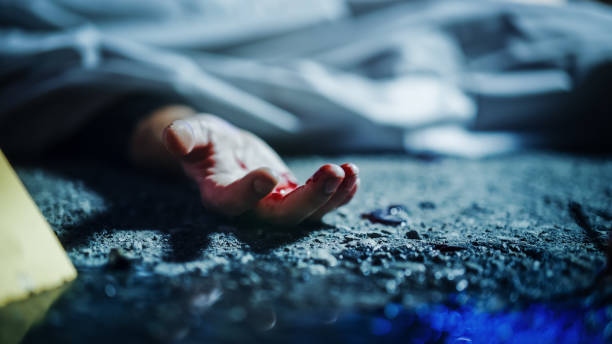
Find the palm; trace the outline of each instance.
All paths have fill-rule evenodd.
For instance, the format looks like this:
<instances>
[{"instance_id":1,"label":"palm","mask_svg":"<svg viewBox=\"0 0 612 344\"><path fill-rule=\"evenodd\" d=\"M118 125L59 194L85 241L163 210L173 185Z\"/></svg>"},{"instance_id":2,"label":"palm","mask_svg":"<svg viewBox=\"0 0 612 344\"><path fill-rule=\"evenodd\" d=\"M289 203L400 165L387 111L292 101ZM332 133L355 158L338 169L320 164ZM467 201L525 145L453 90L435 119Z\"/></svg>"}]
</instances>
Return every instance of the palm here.
<instances>
[{"instance_id":1,"label":"palm","mask_svg":"<svg viewBox=\"0 0 612 344\"><path fill-rule=\"evenodd\" d=\"M294 179L289 169L275 152L263 141L249 132L230 126L222 122L218 124L212 123L213 133L209 139L212 149L210 157L212 163L209 169L209 175L219 182L231 182L240 179L252 171L261 168L268 168L278 174L288 178Z\"/></svg>"},{"instance_id":2,"label":"palm","mask_svg":"<svg viewBox=\"0 0 612 344\"><path fill-rule=\"evenodd\" d=\"M296 223L306 219L319 219L326 213L348 202L357 189L359 183L356 166L347 163L341 168L335 165L323 165L305 185L298 187L294 176L276 153L264 142L253 134L235 127L213 116L199 115L175 123L166 130L165 141L170 150L181 156L181 161L185 171L199 185L204 205L226 214L235 215L251 210L261 217L274 222L289 223Z\"/></svg>"}]
</instances>

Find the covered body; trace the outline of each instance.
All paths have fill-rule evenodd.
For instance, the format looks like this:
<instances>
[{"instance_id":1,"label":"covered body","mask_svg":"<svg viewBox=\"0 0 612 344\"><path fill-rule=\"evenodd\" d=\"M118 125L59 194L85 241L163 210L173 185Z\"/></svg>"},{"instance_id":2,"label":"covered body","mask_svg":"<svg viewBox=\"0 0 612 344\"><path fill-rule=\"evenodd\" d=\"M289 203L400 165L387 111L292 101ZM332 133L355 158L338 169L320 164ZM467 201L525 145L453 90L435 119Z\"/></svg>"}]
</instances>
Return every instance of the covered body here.
<instances>
[{"instance_id":1,"label":"covered body","mask_svg":"<svg viewBox=\"0 0 612 344\"><path fill-rule=\"evenodd\" d=\"M13 152L36 153L77 130L93 116L102 115L108 105L133 94L180 101L201 111L217 114L273 143L283 142L283 148L324 151L407 150L445 151L452 145L455 153L473 155L516 148L519 138L547 144L596 142L609 121L610 62L612 55L612 11L607 6L590 3L542 6L503 2L473 1L409 2L381 8L362 10L359 2L328 1L205 1L119 0L107 1L49 0L28 1L16 0L0 3L0 145ZM513 132L513 136L492 136L477 142L482 146L489 142L490 149L470 149L473 130ZM469 136L456 142L451 138L460 132ZM441 143L440 135L451 140Z\"/></svg>"}]
</instances>

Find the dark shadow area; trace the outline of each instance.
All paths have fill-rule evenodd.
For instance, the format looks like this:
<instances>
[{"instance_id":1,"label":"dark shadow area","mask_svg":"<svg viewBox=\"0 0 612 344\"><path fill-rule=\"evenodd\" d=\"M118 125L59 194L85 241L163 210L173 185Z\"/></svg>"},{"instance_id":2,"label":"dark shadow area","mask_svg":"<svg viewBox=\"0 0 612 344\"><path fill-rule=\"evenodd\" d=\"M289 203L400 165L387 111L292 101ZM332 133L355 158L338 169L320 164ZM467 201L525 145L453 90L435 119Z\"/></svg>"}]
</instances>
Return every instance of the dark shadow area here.
<instances>
[{"instance_id":1,"label":"dark shadow area","mask_svg":"<svg viewBox=\"0 0 612 344\"><path fill-rule=\"evenodd\" d=\"M189 180L176 175L163 175L123 166L96 161L56 161L45 163L45 171L72 181L82 182L86 187L100 196L104 201L106 208L74 224L63 227L60 239L67 250L85 247L94 235L123 230L153 230L169 234L169 243L171 250L164 257L164 261L184 262L196 259L209 244L209 235L214 232L231 232L255 252L262 253L299 239L312 230L324 228L322 224L309 224L290 228L272 225L257 221L248 215L238 218L229 218L216 214L202 206L198 190Z\"/></svg>"},{"instance_id":2,"label":"dark shadow area","mask_svg":"<svg viewBox=\"0 0 612 344\"><path fill-rule=\"evenodd\" d=\"M208 245L208 235L222 219L202 208L197 190L185 180L170 176L153 175L149 172L115 166L102 166L101 162L78 163L65 162L47 167L48 172L70 179L81 181L89 188L103 198L107 206L105 210L75 225L65 228L60 240L67 249L85 246L95 233L128 229L132 230L137 229L156 230L170 235L171 252L164 258L169 261L187 261L195 258Z\"/></svg>"},{"instance_id":3,"label":"dark shadow area","mask_svg":"<svg viewBox=\"0 0 612 344\"><path fill-rule=\"evenodd\" d=\"M278 226L262 222L255 219L248 214L233 220L238 230L234 233L239 240L247 244L254 253L265 253L296 241L306 236L311 232L317 230L328 230L336 227L322 223L303 223L299 225L291 226Z\"/></svg>"}]
</instances>

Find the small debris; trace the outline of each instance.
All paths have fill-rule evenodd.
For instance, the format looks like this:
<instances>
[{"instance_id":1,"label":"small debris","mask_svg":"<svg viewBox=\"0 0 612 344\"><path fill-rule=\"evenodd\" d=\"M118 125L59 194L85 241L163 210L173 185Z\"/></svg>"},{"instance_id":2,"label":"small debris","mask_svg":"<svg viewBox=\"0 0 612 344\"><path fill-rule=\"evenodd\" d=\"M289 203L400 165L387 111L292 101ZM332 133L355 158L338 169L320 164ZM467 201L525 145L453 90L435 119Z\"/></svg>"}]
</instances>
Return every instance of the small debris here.
<instances>
[{"instance_id":1,"label":"small debris","mask_svg":"<svg viewBox=\"0 0 612 344\"><path fill-rule=\"evenodd\" d=\"M394 293L397 291L398 287L397 282L394 280L388 280L385 284L385 288L388 294L389 293Z\"/></svg>"},{"instance_id":2,"label":"small debris","mask_svg":"<svg viewBox=\"0 0 612 344\"><path fill-rule=\"evenodd\" d=\"M132 260L127 256L124 250L117 248L112 248L109 253L108 258L107 267L111 269L122 270L130 268L132 264Z\"/></svg>"},{"instance_id":3,"label":"small debris","mask_svg":"<svg viewBox=\"0 0 612 344\"><path fill-rule=\"evenodd\" d=\"M588 218L585 213L581 204L573 201L568 203L568 208L570 216L572 217L576 224L582 228L587 236L589 238L596 248L603 252L604 252L604 244L599 240L597 231L593 229L593 228Z\"/></svg>"},{"instance_id":4,"label":"small debris","mask_svg":"<svg viewBox=\"0 0 612 344\"><path fill-rule=\"evenodd\" d=\"M436 208L436 204L430 201L423 201L418 204L419 208L423 210L431 210Z\"/></svg>"},{"instance_id":5,"label":"small debris","mask_svg":"<svg viewBox=\"0 0 612 344\"><path fill-rule=\"evenodd\" d=\"M316 249L318 250L314 250L311 257L315 263L321 264L328 267L333 267L337 265L338 263L336 258L328 251L324 249Z\"/></svg>"},{"instance_id":6,"label":"small debris","mask_svg":"<svg viewBox=\"0 0 612 344\"><path fill-rule=\"evenodd\" d=\"M240 262L243 264L245 264L249 262L254 260L254 258L249 252L241 257Z\"/></svg>"},{"instance_id":7,"label":"small debris","mask_svg":"<svg viewBox=\"0 0 612 344\"><path fill-rule=\"evenodd\" d=\"M468 281L466 279L462 279L457 283L456 288L457 291L460 292L466 289L468 285Z\"/></svg>"},{"instance_id":8,"label":"small debris","mask_svg":"<svg viewBox=\"0 0 612 344\"><path fill-rule=\"evenodd\" d=\"M406 237L409 239L419 240L422 238L416 230L411 230L406 233Z\"/></svg>"},{"instance_id":9,"label":"small debris","mask_svg":"<svg viewBox=\"0 0 612 344\"><path fill-rule=\"evenodd\" d=\"M309 265L308 267L310 274L315 275L323 275L325 274L327 270L325 266L320 264L316 264L312 265Z\"/></svg>"},{"instance_id":10,"label":"small debris","mask_svg":"<svg viewBox=\"0 0 612 344\"><path fill-rule=\"evenodd\" d=\"M365 213L361 215L362 218L368 220L373 223L377 223L394 226L404 225L407 221L406 215L409 211L405 206L401 205L392 205L387 207L387 209L377 209L369 213Z\"/></svg>"},{"instance_id":11,"label":"small debris","mask_svg":"<svg viewBox=\"0 0 612 344\"><path fill-rule=\"evenodd\" d=\"M474 273L479 274L483 272L483 267L478 264L471 262L466 262L464 263L466 270L467 270Z\"/></svg>"},{"instance_id":12,"label":"small debris","mask_svg":"<svg viewBox=\"0 0 612 344\"><path fill-rule=\"evenodd\" d=\"M106 295L111 298L115 296L116 296L117 292L115 287L111 284L107 284L104 290Z\"/></svg>"},{"instance_id":13,"label":"small debris","mask_svg":"<svg viewBox=\"0 0 612 344\"><path fill-rule=\"evenodd\" d=\"M465 247L455 246L444 244L435 244L434 247L435 249L440 251L442 253L456 252L461 251L466 249Z\"/></svg>"}]
</instances>

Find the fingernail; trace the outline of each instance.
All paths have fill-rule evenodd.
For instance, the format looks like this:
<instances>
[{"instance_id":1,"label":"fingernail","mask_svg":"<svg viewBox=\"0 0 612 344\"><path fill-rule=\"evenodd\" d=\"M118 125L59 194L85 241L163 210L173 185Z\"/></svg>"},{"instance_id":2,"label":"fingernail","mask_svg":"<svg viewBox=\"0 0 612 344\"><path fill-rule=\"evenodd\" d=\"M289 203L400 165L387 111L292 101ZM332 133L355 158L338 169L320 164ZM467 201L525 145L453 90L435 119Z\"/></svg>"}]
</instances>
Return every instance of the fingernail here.
<instances>
[{"instance_id":1,"label":"fingernail","mask_svg":"<svg viewBox=\"0 0 612 344\"><path fill-rule=\"evenodd\" d=\"M270 180L260 179L256 179L253 183L254 190L259 194L261 195L265 195L269 193L274 186L272 182Z\"/></svg>"},{"instance_id":2,"label":"fingernail","mask_svg":"<svg viewBox=\"0 0 612 344\"><path fill-rule=\"evenodd\" d=\"M194 136L193 129L187 121L183 120L175 120L171 125L172 129L179 139L184 146L189 150L191 149L194 143Z\"/></svg>"},{"instance_id":3,"label":"fingernail","mask_svg":"<svg viewBox=\"0 0 612 344\"><path fill-rule=\"evenodd\" d=\"M324 190L325 194L329 195L336 191L337 188L340 183L340 181L333 179L328 181L327 181L324 186Z\"/></svg>"},{"instance_id":4,"label":"fingernail","mask_svg":"<svg viewBox=\"0 0 612 344\"><path fill-rule=\"evenodd\" d=\"M352 171L354 175L358 175L359 173L359 169L355 164L349 163L348 166Z\"/></svg>"}]
</instances>

